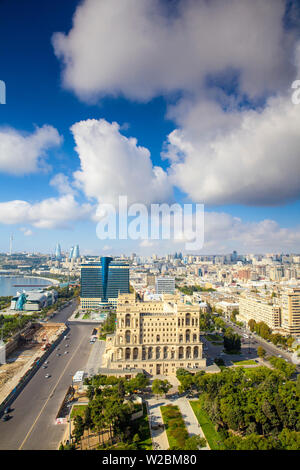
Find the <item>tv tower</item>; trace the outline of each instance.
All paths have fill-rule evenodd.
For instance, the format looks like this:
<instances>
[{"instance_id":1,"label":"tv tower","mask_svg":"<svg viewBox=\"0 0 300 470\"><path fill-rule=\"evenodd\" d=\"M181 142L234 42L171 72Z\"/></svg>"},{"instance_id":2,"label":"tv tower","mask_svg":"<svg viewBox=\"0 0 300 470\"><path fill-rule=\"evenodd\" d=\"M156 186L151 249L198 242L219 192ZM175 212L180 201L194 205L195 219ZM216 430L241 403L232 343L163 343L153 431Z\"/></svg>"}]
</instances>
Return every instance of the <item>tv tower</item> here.
<instances>
[{"instance_id":1,"label":"tv tower","mask_svg":"<svg viewBox=\"0 0 300 470\"><path fill-rule=\"evenodd\" d=\"M11 234L9 240L9 253L11 256L12 252L13 238L13 234Z\"/></svg>"}]
</instances>

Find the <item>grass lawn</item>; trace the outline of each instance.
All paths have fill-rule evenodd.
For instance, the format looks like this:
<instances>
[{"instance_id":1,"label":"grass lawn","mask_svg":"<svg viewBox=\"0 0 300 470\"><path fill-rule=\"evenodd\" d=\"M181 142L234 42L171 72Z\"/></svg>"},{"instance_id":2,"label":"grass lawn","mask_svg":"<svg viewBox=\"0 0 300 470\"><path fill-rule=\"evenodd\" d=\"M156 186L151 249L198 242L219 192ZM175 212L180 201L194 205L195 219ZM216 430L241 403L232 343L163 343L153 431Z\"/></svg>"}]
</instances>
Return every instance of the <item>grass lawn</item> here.
<instances>
[{"instance_id":1,"label":"grass lawn","mask_svg":"<svg viewBox=\"0 0 300 470\"><path fill-rule=\"evenodd\" d=\"M84 417L85 410L87 406L88 405L74 405L72 409L71 415L71 419L73 419L77 416L80 415L83 419Z\"/></svg>"},{"instance_id":2,"label":"grass lawn","mask_svg":"<svg viewBox=\"0 0 300 470\"><path fill-rule=\"evenodd\" d=\"M190 401L190 404L194 412L206 438L211 449L214 450L224 450L225 446L223 445L221 436L219 434L215 429L214 425L210 419L208 415L202 407L201 400L200 398L199 401ZM217 443L220 442L220 444Z\"/></svg>"},{"instance_id":3,"label":"grass lawn","mask_svg":"<svg viewBox=\"0 0 300 470\"><path fill-rule=\"evenodd\" d=\"M257 364L254 360L250 359L248 360L243 360L231 361L235 364L240 365L255 365Z\"/></svg>"},{"instance_id":4,"label":"grass lawn","mask_svg":"<svg viewBox=\"0 0 300 470\"><path fill-rule=\"evenodd\" d=\"M188 433L182 416L178 406L170 405L166 405L161 407L160 407L163 419L165 426L170 449L184 449L185 442L188 437Z\"/></svg>"}]
</instances>

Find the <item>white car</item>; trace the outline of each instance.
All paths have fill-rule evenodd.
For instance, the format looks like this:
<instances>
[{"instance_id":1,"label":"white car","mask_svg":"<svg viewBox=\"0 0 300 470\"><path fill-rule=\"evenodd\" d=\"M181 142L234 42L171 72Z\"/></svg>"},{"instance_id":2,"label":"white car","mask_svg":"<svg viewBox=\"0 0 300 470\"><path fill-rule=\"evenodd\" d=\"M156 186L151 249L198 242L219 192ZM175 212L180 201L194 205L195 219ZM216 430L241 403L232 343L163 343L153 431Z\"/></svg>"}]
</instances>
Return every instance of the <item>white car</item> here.
<instances>
[{"instance_id":1,"label":"white car","mask_svg":"<svg viewBox=\"0 0 300 470\"><path fill-rule=\"evenodd\" d=\"M47 377L47 379L51 377L51 375L50 374L46 374L45 377L46 379Z\"/></svg>"}]
</instances>

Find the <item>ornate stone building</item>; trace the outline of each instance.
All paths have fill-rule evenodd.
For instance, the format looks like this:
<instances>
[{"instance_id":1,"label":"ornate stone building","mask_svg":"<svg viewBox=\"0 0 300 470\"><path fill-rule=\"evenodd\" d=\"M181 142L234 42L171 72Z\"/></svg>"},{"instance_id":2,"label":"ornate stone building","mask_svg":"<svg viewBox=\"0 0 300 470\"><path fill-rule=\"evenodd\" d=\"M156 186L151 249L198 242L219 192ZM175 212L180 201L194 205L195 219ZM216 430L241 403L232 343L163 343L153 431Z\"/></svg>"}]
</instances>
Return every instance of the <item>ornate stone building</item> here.
<instances>
[{"instance_id":1,"label":"ornate stone building","mask_svg":"<svg viewBox=\"0 0 300 470\"><path fill-rule=\"evenodd\" d=\"M206 366L206 359L202 357L202 344L200 340L200 331L199 322L200 310L199 306L184 303L180 300L180 296L164 294L161 301L150 301L142 302L137 300L135 294L119 294L118 302L115 334L108 336L106 343L106 351L107 367L119 370L137 368L142 369L152 375L174 375L178 368L202 368Z\"/></svg>"}]
</instances>

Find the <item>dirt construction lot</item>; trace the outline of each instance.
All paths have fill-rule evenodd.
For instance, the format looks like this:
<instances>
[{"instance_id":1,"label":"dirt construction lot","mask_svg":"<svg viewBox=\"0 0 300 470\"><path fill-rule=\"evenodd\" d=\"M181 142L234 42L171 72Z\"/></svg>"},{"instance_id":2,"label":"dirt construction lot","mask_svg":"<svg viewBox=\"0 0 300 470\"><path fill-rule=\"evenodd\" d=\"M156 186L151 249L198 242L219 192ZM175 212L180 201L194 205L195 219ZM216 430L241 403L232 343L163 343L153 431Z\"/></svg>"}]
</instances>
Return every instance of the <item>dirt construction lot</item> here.
<instances>
[{"instance_id":1,"label":"dirt construction lot","mask_svg":"<svg viewBox=\"0 0 300 470\"><path fill-rule=\"evenodd\" d=\"M45 343L54 341L64 326L65 325L59 324L44 325L37 329L32 331L32 335L27 336L26 340L17 347L6 359L6 364L0 365L0 403L4 398L3 394L5 395L9 393L9 389L11 389L16 385L10 381L14 382L23 376L32 364L36 358L40 357L44 352L41 348Z\"/></svg>"}]
</instances>

